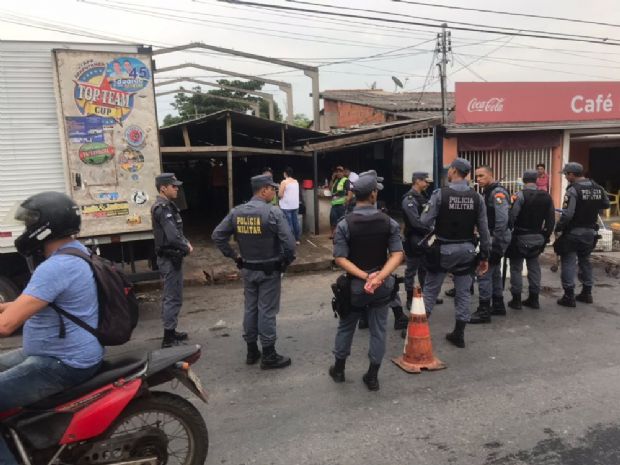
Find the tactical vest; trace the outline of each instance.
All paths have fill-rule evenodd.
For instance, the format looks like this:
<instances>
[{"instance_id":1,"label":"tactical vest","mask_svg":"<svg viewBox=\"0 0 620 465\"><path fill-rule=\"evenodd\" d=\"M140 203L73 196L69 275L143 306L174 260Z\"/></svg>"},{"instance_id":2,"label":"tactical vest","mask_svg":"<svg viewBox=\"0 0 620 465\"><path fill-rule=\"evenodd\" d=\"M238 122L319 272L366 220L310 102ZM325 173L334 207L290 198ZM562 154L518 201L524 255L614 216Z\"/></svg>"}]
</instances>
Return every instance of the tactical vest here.
<instances>
[{"instance_id":1,"label":"tactical vest","mask_svg":"<svg viewBox=\"0 0 620 465\"><path fill-rule=\"evenodd\" d=\"M279 241L276 233L272 232L269 227L269 216L272 205L266 202L260 205L254 205L252 201L248 203L237 207L233 210L232 217L234 228L234 236L238 244L243 261L254 262L275 261L279 259L280 253Z\"/></svg>"},{"instance_id":2,"label":"tactical vest","mask_svg":"<svg viewBox=\"0 0 620 465\"><path fill-rule=\"evenodd\" d=\"M478 194L472 189L464 191L458 191L450 187L444 187L440 189L441 203L436 221L435 232L438 237L447 241L454 242L468 242L474 240L474 230L476 226L480 207L480 202Z\"/></svg>"},{"instance_id":3,"label":"tactical vest","mask_svg":"<svg viewBox=\"0 0 620 465\"><path fill-rule=\"evenodd\" d=\"M490 195L497 190L505 195L505 201L509 203L510 201L510 195L503 186L499 185L498 183L494 183L487 188L489 189L484 189L484 195L487 212L488 226L491 233L495 227L495 200L494 195Z\"/></svg>"},{"instance_id":4,"label":"tactical vest","mask_svg":"<svg viewBox=\"0 0 620 465\"><path fill-rule=\"evenodd\" d=\"M155 201L151 208L151 217L154 218L156 214L155 209L162 209L169 210L172 214L178 231L183 235L183 223L178 206L173 202L160 196L157 196ZM163 228L154 221L153 222L153 231L155 252L158 253L162 247L166 247L169 246L166 239Z\"/></svg>"},{"instance_id":5,"label":"tactical vest","mask_svg":"<svg viewBox=\"0 0 620 465\"><path fill-rule=\"evenodd\" d=\"M524 198L524 201L518 216L515 222L514 227L515 234L519 235L528 234L543 234L543 226L548 214L549 210L552 205L552 201L551 197L546 191L530 189L525 189L521 192Z\"/></svg>"},{"instance_id":6,"label":"tactical vest","mask_svg":"<svg viewBox=\"0 0 620 465\"><path fill-rule=\"evenodd\" d=\"M348 180L347 176L344 176L333 185L332 190L332 198L331 205L345 205L346 196L345 185Z\"/></svg>"},{"instance_id":7,"label":"tactical vest","mask_svg":"<svg viewBox=\"0 0 620 465\"><path fill-rule=\"evenodd\" d=\"M417 202L417 211L418 215L421 215L425 205L427 201L421 194L416 191L411 191L404 196L403 196L402 200L408 198L412 200L415 199ZM419 231L414 228L410 223L407 215L403 213L404 225L404 233L405 237L409 237L410 235L415 233L422 234L426 234L426 231Z\"/></svg>"},{"instance_id":8,"label":"tactical vest","mask_svg":"<svg viewBox=\"0 0 620 465\"><path fill-rule=\"evenodd\" d=\"M386 262L390 235L390 217L378 210L375 214L367 215L352 213L345 216L350 235L349 244L349 254L348 259L361 269L365 271L382 268Z\"/></svg>"},{"instance_id":9,"label":"tactical vest","mask_svg":"<svg viewBox=\"0 0 620 465\"><path fill-rule=\"evenodd\" d=\"M567 229L569 230L577 227L590 228L594 229L598 221L599 210L603 208L603 201L605 194L604 189L593 181L590 180L592 186L584 186L582 183L576 182L570 185L577 191L578 195L576 205L574 216L568 224Z\"/></svg>"}]
</instances>

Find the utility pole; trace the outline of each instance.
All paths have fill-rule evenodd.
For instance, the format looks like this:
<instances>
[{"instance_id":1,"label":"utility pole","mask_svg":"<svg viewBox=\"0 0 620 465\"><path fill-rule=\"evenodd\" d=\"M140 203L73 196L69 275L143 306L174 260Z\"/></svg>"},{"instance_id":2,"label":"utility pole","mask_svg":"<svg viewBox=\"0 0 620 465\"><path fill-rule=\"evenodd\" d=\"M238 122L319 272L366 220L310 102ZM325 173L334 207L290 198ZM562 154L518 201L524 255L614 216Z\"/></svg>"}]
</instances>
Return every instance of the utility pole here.
<instances>
[{"instance_id":1,"label":"utility pole","mask_svg":"<svg viewBox=\"0 0 620 465\"><path fill-rule=\"evenodd\" d=\"M437 44L436 51L440 56L440 60L438 64L440 75L442 106L442 123L445 124L448 119L447 94L447 69L448 59L447 55L451 50L451 32L447 30L447 23L442 23L442 32L437 34Z\"/></svg>"}]
</instances>

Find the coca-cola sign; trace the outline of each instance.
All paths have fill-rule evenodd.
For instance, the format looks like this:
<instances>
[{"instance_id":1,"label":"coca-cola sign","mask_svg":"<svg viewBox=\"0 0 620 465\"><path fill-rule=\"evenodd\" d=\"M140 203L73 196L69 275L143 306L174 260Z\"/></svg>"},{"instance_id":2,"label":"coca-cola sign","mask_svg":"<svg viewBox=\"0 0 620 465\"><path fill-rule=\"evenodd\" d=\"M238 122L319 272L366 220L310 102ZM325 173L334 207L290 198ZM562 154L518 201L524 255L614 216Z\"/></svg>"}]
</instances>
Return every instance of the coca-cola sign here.
<instances>
[{"instance_id":1,"label":"coca-cola sign","mask_svg":"<svg viewBox=\"0 0 620 465\"><path fill-rule=\"evenodd\" d=\"M620 82L532 82L510 83L455 83L455 121L459 124L527 122L545 122L608 120L620 119Z\"/></svg>"},{"instance_id":2,"label":"coca-cola sign","mask_svg":"<svg viewBox=\"0 0 620 465\"><path fill-rule=\"evenodd\" d=\"M504 99L502 98L494 97L487 100L479 100L476 98L471 99L467 107L468 112L502 112L503 108Z\"/></svg>"}]
</instances>

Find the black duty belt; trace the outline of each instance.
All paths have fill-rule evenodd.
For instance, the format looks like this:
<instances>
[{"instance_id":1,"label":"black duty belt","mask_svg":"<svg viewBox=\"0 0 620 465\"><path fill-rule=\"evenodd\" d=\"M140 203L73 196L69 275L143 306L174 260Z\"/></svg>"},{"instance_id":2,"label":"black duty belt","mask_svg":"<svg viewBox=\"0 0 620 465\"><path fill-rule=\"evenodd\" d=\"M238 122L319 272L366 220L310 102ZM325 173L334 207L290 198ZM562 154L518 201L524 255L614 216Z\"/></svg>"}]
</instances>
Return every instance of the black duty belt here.
<instances>
[{"instance_id":1,"label":"black duty belt","mask_svg":"<svg viewBox=\"0 0 620 465\"><path fill-rule=\"evenodd\" d=\"M475 239L471 238L473 239L464 240L460 240L450 241L436 239L435 242L439 245L461 244L469 243L473 244L475 243Z\"/></svg>"},{"instance_id":2,"label":"black duty belt","mask_svg":"<svg viewBox=\"0 0 620 465\"><path fill-rule=\"evenodd\" d=\"M281 271L281 263L279 262L254 263L250 263L244 261L242 267L249 270L256 271L263 271L269 273L276 271Z\"/></svg>"}]
</instances>

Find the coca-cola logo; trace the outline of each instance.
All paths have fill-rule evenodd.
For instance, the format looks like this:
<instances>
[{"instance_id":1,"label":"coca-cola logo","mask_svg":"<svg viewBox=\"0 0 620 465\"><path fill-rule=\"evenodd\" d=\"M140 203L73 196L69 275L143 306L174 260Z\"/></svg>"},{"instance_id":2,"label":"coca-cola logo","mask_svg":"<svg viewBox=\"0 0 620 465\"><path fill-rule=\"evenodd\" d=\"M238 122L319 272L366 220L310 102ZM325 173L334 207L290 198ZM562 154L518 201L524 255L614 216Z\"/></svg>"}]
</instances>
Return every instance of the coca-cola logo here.
<instances>
[{"instance_id":1,"label":"coca-cola logo","mask_svg":"<svg viewBox=\"0 0 620 465\"><path fill-rule=\"evenodd\" d=\"M504 104L504 98L494 97L487 100L479 100L476 98L471 99L468 104L467 107L468 112L502 112Z\"/></svg>"}]
</instances>

